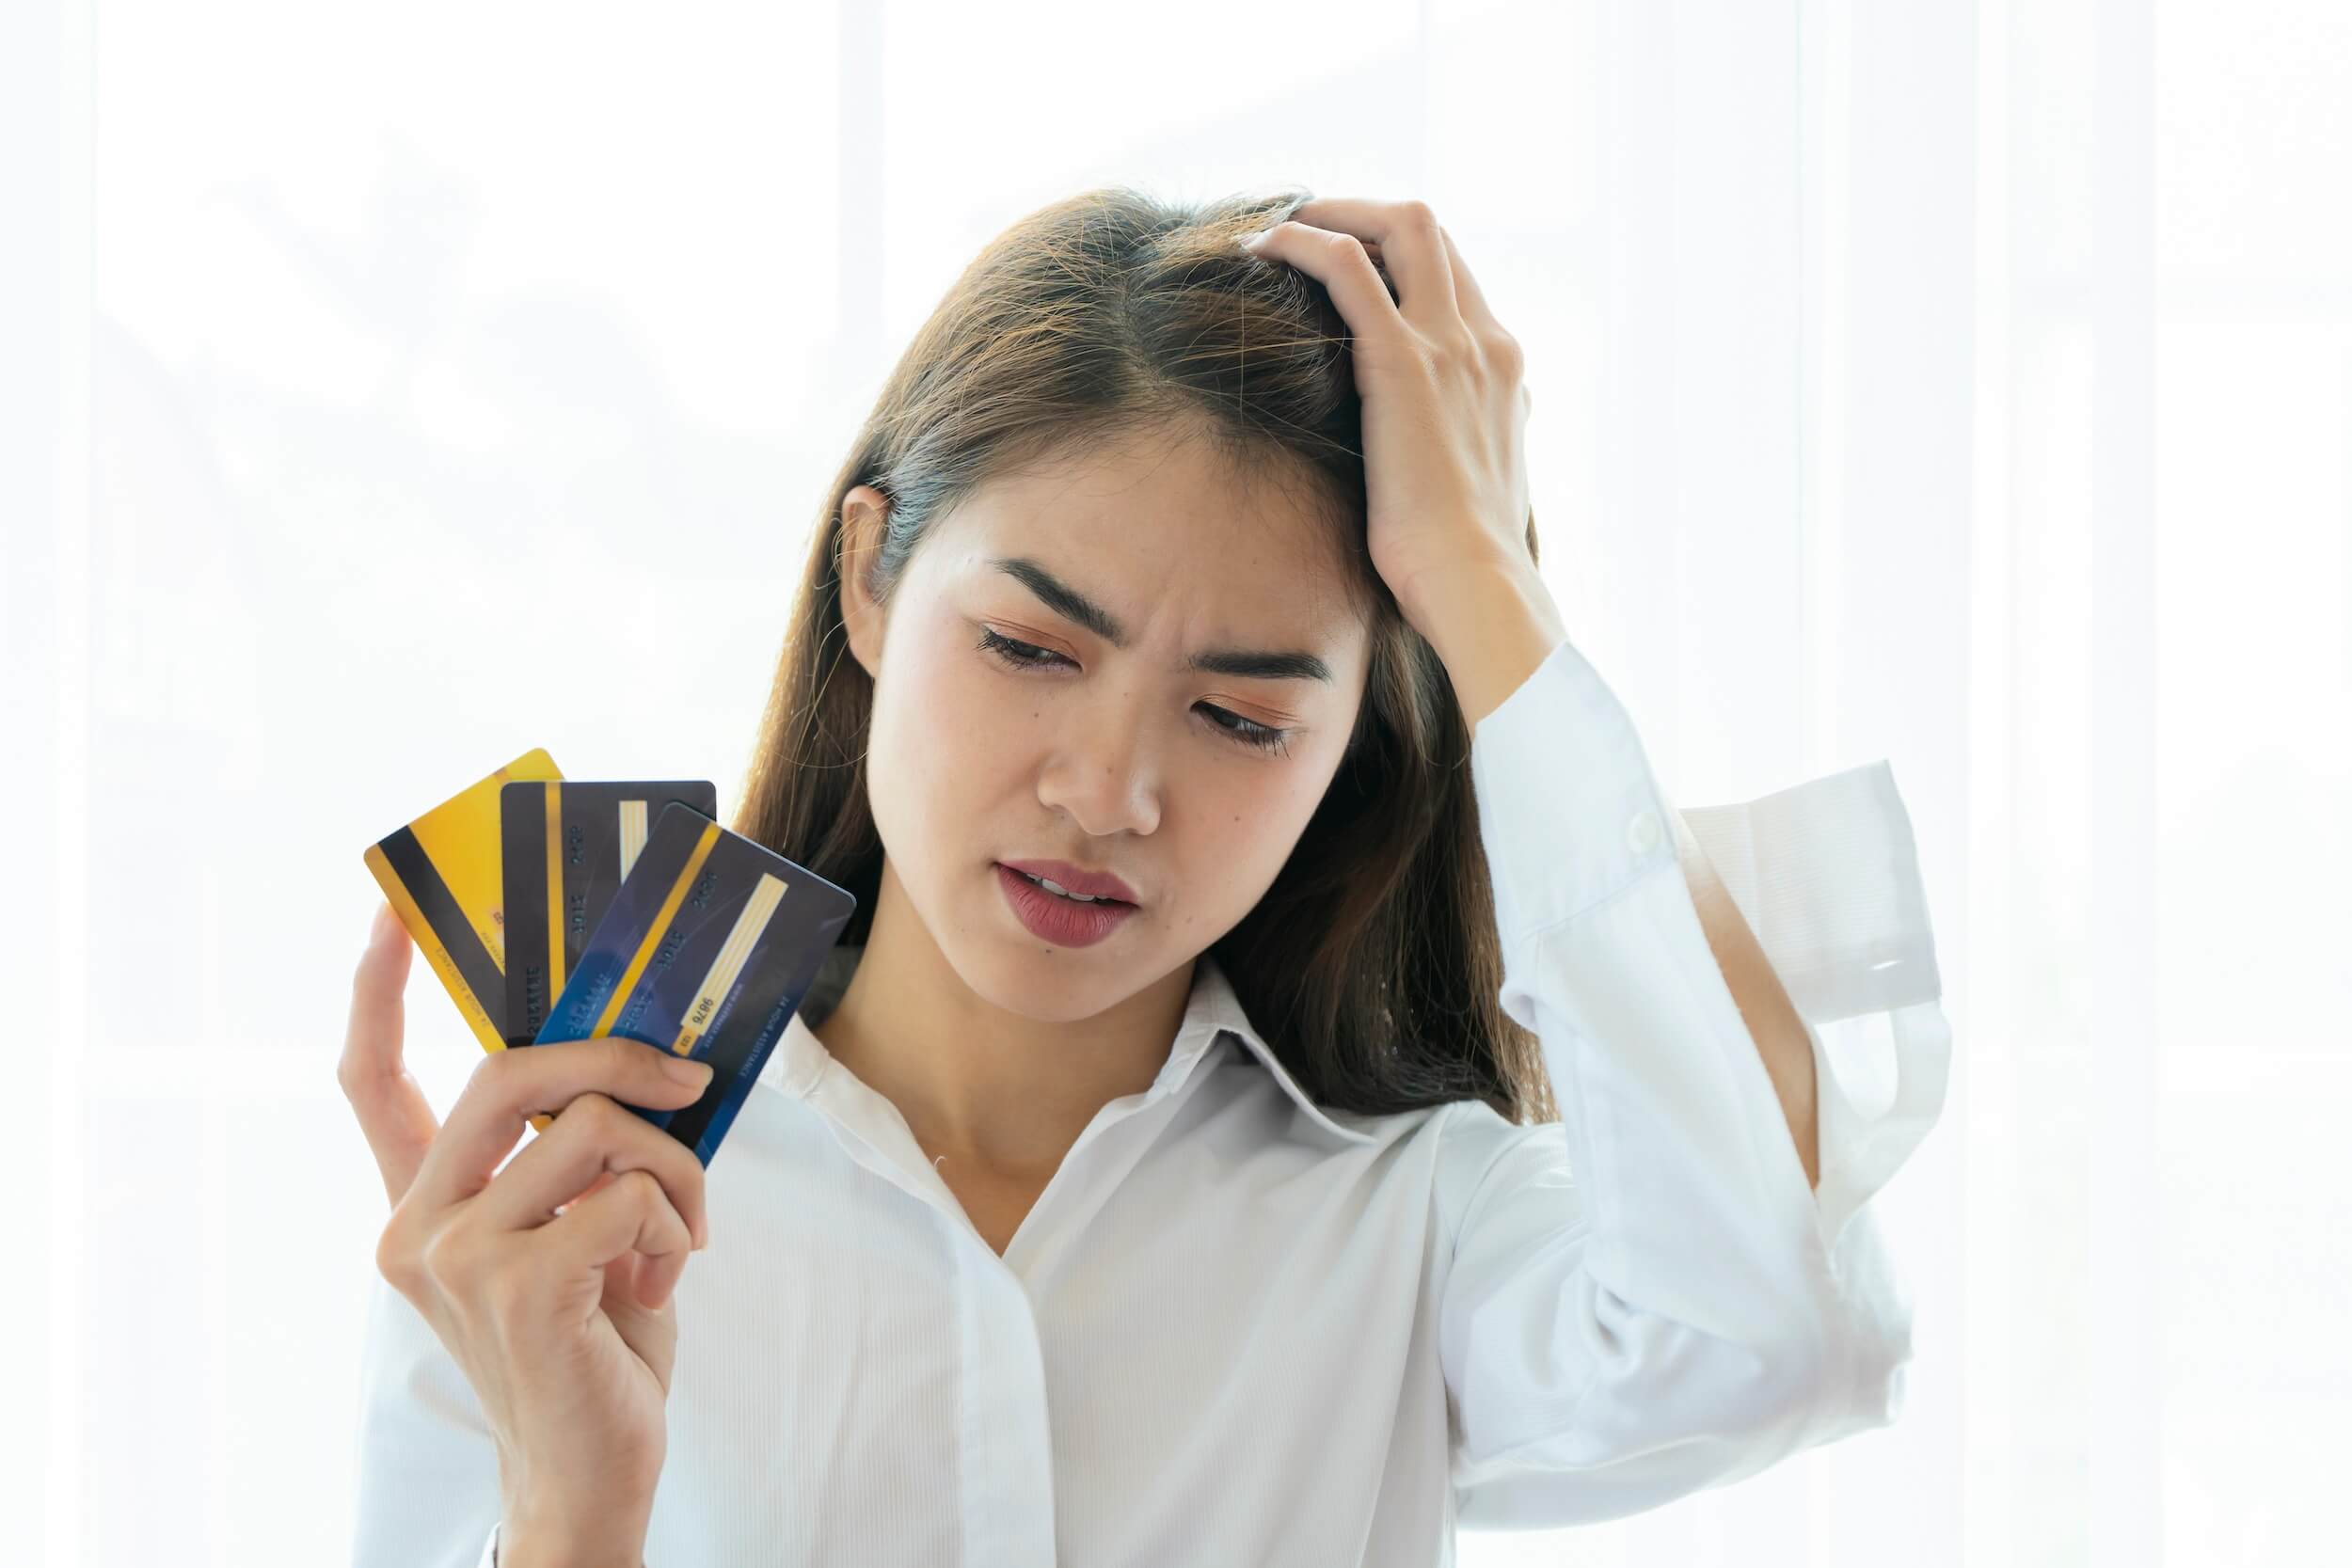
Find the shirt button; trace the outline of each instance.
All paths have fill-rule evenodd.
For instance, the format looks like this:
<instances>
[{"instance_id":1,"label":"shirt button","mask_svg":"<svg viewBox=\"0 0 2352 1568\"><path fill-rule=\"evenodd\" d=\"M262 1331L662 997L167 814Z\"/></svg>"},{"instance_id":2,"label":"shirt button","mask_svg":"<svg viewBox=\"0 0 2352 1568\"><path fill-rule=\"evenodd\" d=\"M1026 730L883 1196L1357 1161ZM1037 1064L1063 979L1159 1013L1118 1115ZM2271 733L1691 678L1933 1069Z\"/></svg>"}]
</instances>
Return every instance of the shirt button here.
<instances>
[{"instance_id":1,"label":"shirt button","mask_svg":"<svg viewBox=\"0 0 2352 1568\"><path fill-rule=\"evenodd\" d=\"M1661 836L1661 824L1657 814L1652 810L1645 808L1632 817L1628 827L1627 839L1629 846L1638 854L1645 854L1657 845Z\"/></svg>"}]
</instances>

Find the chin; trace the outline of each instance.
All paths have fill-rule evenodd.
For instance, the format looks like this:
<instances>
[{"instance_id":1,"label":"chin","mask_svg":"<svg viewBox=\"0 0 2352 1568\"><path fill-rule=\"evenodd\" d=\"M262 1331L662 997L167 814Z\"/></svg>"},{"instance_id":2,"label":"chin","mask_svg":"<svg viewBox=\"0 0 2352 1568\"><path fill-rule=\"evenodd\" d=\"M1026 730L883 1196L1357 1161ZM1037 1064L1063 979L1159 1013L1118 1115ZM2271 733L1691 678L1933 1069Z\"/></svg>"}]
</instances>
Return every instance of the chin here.
<instances>
[{"instance_id":1,"label":"chin","mask_svg":"<svg viewBox=\"0 0 2352 1568\"><path fill-rule=\"evenodd\" d=\"M1004 1010L1048 1023L1073 1022L1097 1015L1137 990L1151 979L1134 950L1110 951L1122 944L1120 936L1089 947L1068 947L1045 941L1017 927L983 926L977 948L967 943L968 969L959 964L973 990Z\"/></svg>"},{"instance_id":2,"label":"chin","mask_svg":"<svg viewBox=\"0 0 2352 1568\"><path fill-rule=\"evenodd\" d=\"M1116 983L1105 986L1103 974L1078 974L1070 964L1075 955L1057 949L1050 953L1033 948L1005 956L992 965L1000 983L972 987L976 993L1003 1011L1045 1024L1072 1024L1101 1014L1131 993L1132 988Z\"/></svg>"}]
</instances>

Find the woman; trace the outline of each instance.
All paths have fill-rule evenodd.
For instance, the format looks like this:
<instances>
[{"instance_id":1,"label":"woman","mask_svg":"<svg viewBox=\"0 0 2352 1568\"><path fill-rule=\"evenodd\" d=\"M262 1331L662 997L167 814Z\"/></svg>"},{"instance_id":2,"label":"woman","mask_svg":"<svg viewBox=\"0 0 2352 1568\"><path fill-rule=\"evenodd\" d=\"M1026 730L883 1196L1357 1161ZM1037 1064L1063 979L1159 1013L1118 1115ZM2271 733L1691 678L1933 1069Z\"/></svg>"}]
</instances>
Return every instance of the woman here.
<instances>
[{"instance_id":1,"label":"woman","mask_svg":"<svg viewBox=\"0 0 2352 1568\"><path fill-rule=\"evenodd\" d=\"M1908 824L1883 762L1736 807L1673 812L1622 706L1574 647L1535 569L1518 353L1425 206L1280 196L1185 210L1104 190L1039 212L988 247L914 341L828 497L735 827L858 895L860 910L709 1168L617 1102L674 1107L697 1097L634 1041L573 1042L488 1056L440 1128L401 1067L399 1005L409 944L383 919L359 967L342 1078L392 1196L367 1369L358 1561L364 1564L1449 1562L1455 1526L1549 1527L1643 1510L1895 1416L1910 1322L1862 1205L1923 1135L1941 1104L1947 1036ZM1886 1113L1865 1121L1838 1090L1816 1024L1879 1012L1892 1019L1900 1079ZM564 1113L501 1168L530 1114Z\"/></svg>"}]
</instances>

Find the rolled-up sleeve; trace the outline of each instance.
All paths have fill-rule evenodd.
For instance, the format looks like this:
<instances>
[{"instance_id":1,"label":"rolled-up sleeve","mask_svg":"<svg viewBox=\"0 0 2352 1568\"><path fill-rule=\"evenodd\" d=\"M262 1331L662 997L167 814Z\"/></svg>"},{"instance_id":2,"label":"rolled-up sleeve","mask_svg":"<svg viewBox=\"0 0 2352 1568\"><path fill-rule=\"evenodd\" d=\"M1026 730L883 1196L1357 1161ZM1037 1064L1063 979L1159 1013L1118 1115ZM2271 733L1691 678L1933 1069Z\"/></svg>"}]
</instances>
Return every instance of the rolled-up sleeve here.
<instances>
[{"instance_id":1,"label":"rolled-up sleeve","mask_svg":"<svg viewBox=\"0 0 2352 1568\"><path fill-rule=\"evenodd\" d=\"M362 1362L354 1568L495 1568L496 1528L501 1513L496 1442L469 1382L415 1306L379 1276L373 1283Z\"/></svg>"},{"instance_id":2,"label":"rolled-up sleeve","mask_svg":"<svg viewBox=\"0 0 2352 1568\"><path fill-rule=\"evenodd\" d=\"M1539 1528L1621 1516L1750 1475L1796 1450L1895 1419L1910 1349L1910 1307L1866 1202L1917 1145L1941 1112L1950 1042L1910 823L1885 761L1850 768L1747 802L1682 813L1804 1021L1817 1069L1820 1181L1809 1187L1777 1093L1708 944L1678 861L1667 802L1625 708L1573 643L1564 641L1474 732L1471 770L1503 951L1502 1008L1538 1038L1561 1119L1516 1127L1479 1101L1451 1106L1440 1141L1437 1200L1452 1246L1438 1307L1459 1520L1468 1528ZM1863 1056L1886 1092L1857 1096L1840 1078L1831 1036Z\"/></svg>"}]
</instances>

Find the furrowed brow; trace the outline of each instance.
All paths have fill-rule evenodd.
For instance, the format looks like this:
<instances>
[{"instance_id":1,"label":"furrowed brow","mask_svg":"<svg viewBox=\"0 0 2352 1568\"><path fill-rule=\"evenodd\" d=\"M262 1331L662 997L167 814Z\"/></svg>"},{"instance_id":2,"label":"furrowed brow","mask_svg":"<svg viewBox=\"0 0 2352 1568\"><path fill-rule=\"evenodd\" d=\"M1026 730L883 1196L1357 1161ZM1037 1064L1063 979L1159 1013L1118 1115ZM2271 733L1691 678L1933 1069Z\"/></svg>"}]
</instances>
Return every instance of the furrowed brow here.
<instances>
[{"instance_id":1,"label":"furrowed brow","mask_svg":"<svg viewBox=\"0 0 2352 1568\"><path fill-rule=\"evenodd\" d=\"M990 557L986 564L1019 580L1051 610L1124 651L1128 644L1126 630L1102 605L1062 580L1036 561L1022 557ZM1326 661L1309 651L1267 651L1225 647L1196 650L1184 661L1189 671L1261 679L1310 679L1329 683L1335 679Z\"/></svg>"}]
</instances>

